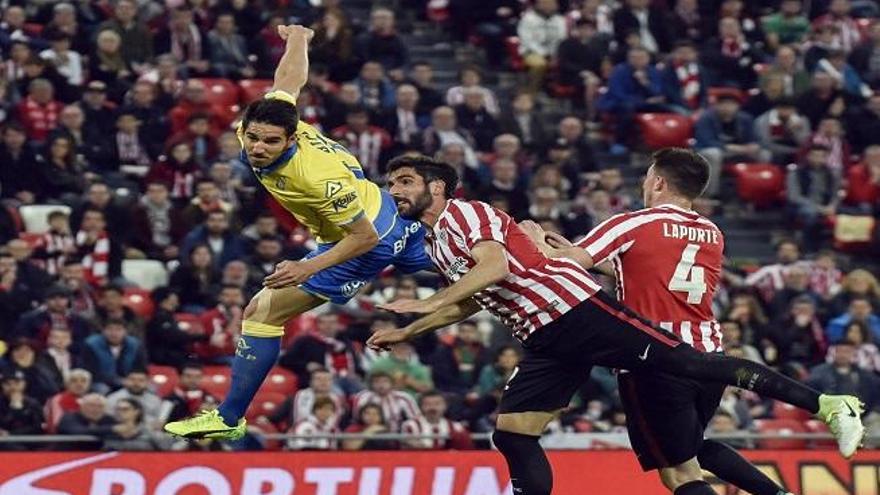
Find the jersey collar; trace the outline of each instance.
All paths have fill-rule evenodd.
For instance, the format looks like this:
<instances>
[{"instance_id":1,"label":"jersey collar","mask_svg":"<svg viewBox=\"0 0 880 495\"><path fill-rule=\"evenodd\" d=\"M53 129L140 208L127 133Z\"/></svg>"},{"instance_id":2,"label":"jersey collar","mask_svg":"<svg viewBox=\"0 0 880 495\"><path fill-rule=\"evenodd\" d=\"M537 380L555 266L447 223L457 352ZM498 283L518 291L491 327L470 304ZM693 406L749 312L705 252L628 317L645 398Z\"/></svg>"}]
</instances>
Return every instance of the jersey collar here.
<instances>
[{"instance_id":1,"label":"jersey collar","mask_svg":"<svg viewBox=\"0 0 880 495\"><path fill-rule=\"evenodd\" d=\"M297 151L297 145L295 142L274 161L266 167L253 167L247 158L246 154L243 149L240 156L243 162L252 168L256 175L261 178L276 171L289 161Z\"/></svg>"},{"instance_id":2,"label":"jersey collar","mask_svg":"<svg viewBox=\"0 0 880 495\"><path fill-rule=\"evenodd\" d=\"M665 208L672 209L691 214L695 214L696 212L695 211L691 209L687 209L677 205L670 203L666 203L656 206L659 208Z\"/></svg>"},{"instance_id":3,"label":"jersey collar","mask_svg":"<svg viewBox=\"0 0 880 495\"><path fill-rule=\"evenodd\" d=\"M426 237L433 239L435 238L435 229L439 223L440 219L441 219L448 209L453 200L452 198L448 199L444 208L437 217L437 221L434 226L430 226L426 224L422 223L425 229L426 233Z\"/></svg>"}]
</instances>

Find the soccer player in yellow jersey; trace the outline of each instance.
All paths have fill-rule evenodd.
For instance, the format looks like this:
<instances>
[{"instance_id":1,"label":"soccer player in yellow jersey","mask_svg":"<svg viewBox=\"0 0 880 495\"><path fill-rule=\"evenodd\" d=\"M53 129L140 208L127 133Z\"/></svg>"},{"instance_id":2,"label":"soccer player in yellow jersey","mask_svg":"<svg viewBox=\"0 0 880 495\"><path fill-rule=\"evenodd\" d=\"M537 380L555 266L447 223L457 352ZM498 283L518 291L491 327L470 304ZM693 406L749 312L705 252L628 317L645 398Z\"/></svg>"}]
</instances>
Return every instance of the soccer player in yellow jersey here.
<instances>
[{"instance_id":1,"label":"soccer player in yellow jersey","mask_svg":"<svg viewBox=\"0 0 880 495\"><path fill-rule=\"evenodd\" d=\"M289 319L329 301L343 304L391 263L404 273L432 268L423 246L424 232L419 222L398 217L396 204L389 194L365 178L361 165L344 147L325 137L313 127L299 120L296 105L298 94L308 79L308 46L314 31L301 26L279 26L278 33L286 42L286 49L275 74L273 89L262 99L251 103L244 112L238 135L243 147L242 154L264 187L316 237L319 247L300 261L282 261L264 281L264 287L246 307L234 362L229 393L218 409L165 425L165 431L188 438L238 439L245 433L245 411L277 358L284 324Z\"/></svg>"}]
</instances>

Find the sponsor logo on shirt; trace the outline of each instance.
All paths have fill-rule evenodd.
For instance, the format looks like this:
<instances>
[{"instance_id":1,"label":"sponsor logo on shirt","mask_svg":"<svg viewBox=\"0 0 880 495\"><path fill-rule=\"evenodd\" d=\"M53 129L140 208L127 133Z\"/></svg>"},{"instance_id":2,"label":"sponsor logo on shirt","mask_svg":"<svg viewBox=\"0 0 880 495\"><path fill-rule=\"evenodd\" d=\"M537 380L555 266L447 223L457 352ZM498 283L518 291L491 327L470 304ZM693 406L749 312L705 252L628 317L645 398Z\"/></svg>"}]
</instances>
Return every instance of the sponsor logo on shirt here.
<instances>
[{"instance_id":1,"label":"sponsor logo on shirt","mask_svg":"<svg viewBox=\"0 0 880 495\"><path fill-rule=\"evenodd\" d=\"M325 197L329 198L332 197L342 190L343 187L341 183L337 181L326 181Z\"/></svg>"},{"instance_id":2,"label":"sponsor logo on shirt","mask_svg":"<svg viewBox=\"0 0 880 495\"><path fill-rule=\"evenodd\" d=\"M356 200L357 196L356 192L351 192L347 194L334 200L332 204L334 208L337 212L343 210Z\"/></svg>"}]
</instances>

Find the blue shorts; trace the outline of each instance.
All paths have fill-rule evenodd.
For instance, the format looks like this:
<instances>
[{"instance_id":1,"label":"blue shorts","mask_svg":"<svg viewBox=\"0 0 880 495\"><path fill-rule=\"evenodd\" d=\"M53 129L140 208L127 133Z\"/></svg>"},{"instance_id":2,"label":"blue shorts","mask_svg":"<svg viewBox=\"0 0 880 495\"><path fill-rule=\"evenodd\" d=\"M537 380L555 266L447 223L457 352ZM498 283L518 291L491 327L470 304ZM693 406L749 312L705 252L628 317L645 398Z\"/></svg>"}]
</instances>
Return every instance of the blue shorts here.
<instances>
[{"instance_id":1,"label":"blue shorts","mask_svg":"<svg viewBox=\"0 0 880 495\"><path fill-rule=\"evenodd\" d=\"M425 231L419 221L404 220L398 216L396 204L389 193L382 191L382 204L379 213L373 223L380 237L379 243L371 251L347 261L320 271L299 287L306 292L338 304L344 304L356 294L363 286L372 281L389 266L393 265L403 273L412 273L422 270L433 270L433 264L425 251L424 242ZM319 244L318 248L306 255L304 259L315 257L331 249L336 243Z\"/></svg>"}]
</instances>

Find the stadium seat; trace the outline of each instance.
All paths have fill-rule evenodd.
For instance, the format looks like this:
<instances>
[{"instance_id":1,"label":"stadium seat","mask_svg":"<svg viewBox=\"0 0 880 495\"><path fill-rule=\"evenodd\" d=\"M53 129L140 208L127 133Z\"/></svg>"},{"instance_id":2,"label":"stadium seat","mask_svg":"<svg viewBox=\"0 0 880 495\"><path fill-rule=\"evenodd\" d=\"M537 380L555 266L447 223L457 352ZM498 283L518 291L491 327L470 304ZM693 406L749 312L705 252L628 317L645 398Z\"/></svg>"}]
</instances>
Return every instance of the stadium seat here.
<instances>
[{"instance_id":1,"label":"stadium seat","mask_svg":"<svg viewBox=\"0 0 880 495\"><path fill-rule=\"evenodd\" d=\"M738 163L727 168L735 176L736 190L741 199L758 207L767 207L778 203L783 199L785 191L785 175L778 165L759 163Z\"/></svg>"},{"instance_id":2,"label":"stadium seat","mask_svg":"<svg viewBox=\"0 0 880 495\"><path fill-rule=\"evenodd\" d=\"M240 87L230 80L223 78L201 78L200 81L204 83L207 90L206 96L209 102L218 104L224 106L230 106L239 103Z\"/></svg>"},{"instance_id":3,"label":"stadium seat","mask_svg":"<svg viewBox=\"0 0 880 495\"><path fill-rule=\"evenodd\" d=\"M448 21L450 17L450 11L449 0L429 0L426 6L426 16L429 21L438 24L442 24Z\"/></svg>"},{"instance_id":4,"label":"stadium seat","mask_svg":"<svg viewBox=\"0 0 880 495\"><path fill-rule=\"evenodd\" d=\"M187 313L177 313L173 316L182 330L188 333L195 334L203 334L204 332L202 321L199 315Z\"/></svg>"},{"instance_id":5,"label":"stadium seat","mask_svg":"<svg viewBox=\"0 0 880 495\"><path fill-rule=\"evenodd\" d=\"M256 395L247 412L246 417L250 422L260 416L271 416L280 406L286 398L284 394L273 392L268 392L260 391Z\"/></svg>"},{"instance_id":6,"label":"stadium seat","mask_svg":"<svg viewBox=\"0 0 880 495\"><path fill-rule=\"evenodd\" d=\"M641 129L642 141L646 147L652 150L668 147L687 147L693 135L693 123L690 118L684 115L671 113L643 113L637 115L636 119Z\"/></svg>"},{"instance_id":7,"label":"stadium seat","mask_svg":"<svg viewBox=\"0 0 880 495\"><path fill-rule=\"evenodd\" d=\"M209 394L220 400L224 399L228 388L231 376L231 368L228 366L204 366L204 374L201 385Z\"/></svg>"},{"instance_id":8,"label":"stadium seat","mask_svg":"<svg viewBox=\"0 0 880 495\"><path fill-rule=\"evenodd\" d=\"M272 88L273 82L271 79L245 79L240 81L239 82L240 93L241 99L241 103L246 105L253 101L263 97Z\"/></svg>"},{"instance_id":9,"label":"stadium seat","mask_svg":"<svg viewBox=\"0 0 880 495\"><path fill-rule=\"evenodd\" d=\"M152 318L155 308L150 292L147 290L134 287L126 287L124 290L124 304L139 316L146 321Z\"/></svg>"},{"instance_id":10,"label":"stadium seat","mask_svg":"<svg viewBox=\"0 0 880 495\"><path fill-rule=\"evenodd\" d=\"M812 419L803 423L808 433L817 433L828 434L830 431L825 423L820 420ZM828 439L818 440L810 440L810 449L837 450L837 443L834 439L830 438Z\"/></svg>"},{"instance_id":11,"label":"stadium seat","mask_svg":"<svg viewBox=\"0 0 880 495\"><path fill-rule=\"evenodd\" d=\"M811 419L811 415L807 411L779 401L774 401L772 413L775 419L789 419L801 422L807 421Z\"/></svg>"},{"instance_id":12,"label":"stadium seat","mask_svg":"<svg viewBox=\"0 0 880 495\"><path fill-rule=\"evenodd\" d=\"M44 240L43 234L37 233L22 232L18 235L20 239L25 241L31 249L35 249L39 247L43 244Z\"/></svg>"},{"instance_id":13,"label":"stadium seat","mask_svg":"<svg viewBox=\"0 0 880 495\"><path fill-rule=\"evenodd\" d=\"M277 366L272 369L260 388L260 392L270 392L279 393L285 395L293 395L297 389L297 379L295 375L286 369Z\"/></svg>"},{"instance_id":14,"label":"stadium seat","mask_svg":"<svg viewBox=\"0 0 880 495\"><path fill-rule=\"evenodd\" d=\"M156 260L123 260L122 265L122 276L142 289L151 290L168 284L168 274L163 262Z\"/></svg>"},{"instance_id":15,"label":"stadium seat","mask_svg":"<svg viewBox=\"0 0 880 495\"><path fill-rule=\"evenodd\" d=\"M62 211L67 215L71 215L71 208L65 205L57 205L42 204L38 205L24 205L19 208L20 215L24 224L25 231L31 233L44 233L48 231L49 227L48 220L48 216L51 212L58 211Z\"/></svg>"},{"instance_id":16,"label":"stadium seat","mask_svg":"<svg viewBox=\"0 0 880 495\"><path fill-rule=\"evenodd\" d=\"M155 393L160 397L164 397L170 394L179 381L179 376L175 368L169 366L149 365L148 370L151 382L155 389Z\"/></svg>"},{"instance_id":17,"label":"stadium seat","mask_svg":"<svg viewBox=\"0 0 880 495\"><path fill-rule=\"evenodd\" d=\"M271 440L263 438L260 434L276 434L280 432L271 422L255 422L249 422L248 426L249 430L253 429L258 436L260 436L265 451L277 451L281 450L282 444L281 440L273 439Z\"/></svg>"},{"instance_id":18,"label":"stadium seat","mask_svg":"<svg viewBox=\"0 0 880 495\"><path fill-rule=\"evenodd\" d=\"M511 69L515 71L520 71L525 70L525 62L519 50L520 46L520 41L518 37L514 36L505 38L505 45Z\"/></svg>"},{"instance_id":19,"label":"stadium seat","mask_svg":"<svg viewBox=\"0 0 880 495\"><path fill-rule=\"evenodd\" d=\"M790 419L767 419L765 420L755 420L755 430L760 433L775 434L786 436L797 433L806 433L807 429L802 422ZM795 439L779 438L775 439L758 440L758 444L759 448L772 449L789 450L804 449L807 445L807 440L801 439Z\"/></svg>"}]
</instances>

